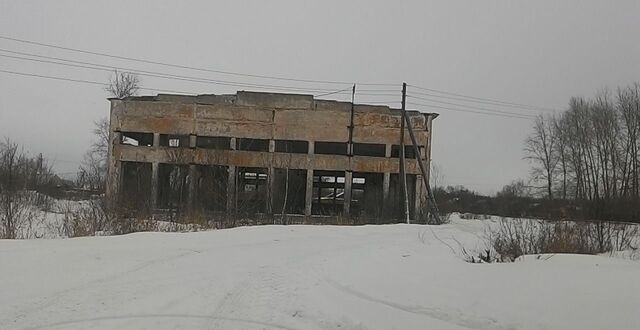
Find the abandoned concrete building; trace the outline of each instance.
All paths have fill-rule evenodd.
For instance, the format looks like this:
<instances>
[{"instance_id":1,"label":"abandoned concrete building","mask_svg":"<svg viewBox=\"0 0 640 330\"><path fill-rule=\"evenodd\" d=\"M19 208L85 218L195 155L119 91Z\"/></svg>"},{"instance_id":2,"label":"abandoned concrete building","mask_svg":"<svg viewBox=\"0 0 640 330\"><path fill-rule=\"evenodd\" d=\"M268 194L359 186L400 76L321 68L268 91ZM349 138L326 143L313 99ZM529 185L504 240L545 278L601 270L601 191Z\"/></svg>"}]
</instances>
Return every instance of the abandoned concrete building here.
<instances>
[{"instance_id":1,"label":"abandoned concrete building","mask_svg":"<svg viewBox=\"0 0 640 330\"><path fill-rule=\"evenodd\" d=\"M223 219L252 219L263 223L280 217L290 223L378 223L402 221L404 210L399 171L401 111L384 106L316 99L311 95L266 93L240 91L235 94L190 96L163 94L111 100L107 195L118 198L120 204L129 204L136 209L147 209L154 213L198 211L212 221ZM405 133L405 145L407 184L411 218L417 221L426 216L426 191L410 137ZM407 111L424 163L430 164L432 123L437 114Z\"/></svg>"}]
</instances>

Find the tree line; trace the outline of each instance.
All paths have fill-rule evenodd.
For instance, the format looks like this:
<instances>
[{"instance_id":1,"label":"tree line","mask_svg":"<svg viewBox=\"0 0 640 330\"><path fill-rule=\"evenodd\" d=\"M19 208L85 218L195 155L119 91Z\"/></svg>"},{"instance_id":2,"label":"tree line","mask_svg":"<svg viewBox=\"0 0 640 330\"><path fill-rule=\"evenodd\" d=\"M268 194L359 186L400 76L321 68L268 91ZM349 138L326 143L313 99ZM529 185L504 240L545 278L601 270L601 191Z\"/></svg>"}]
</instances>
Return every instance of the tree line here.
<instances>
[{"instance_id":1,"label":"tree line","mask_svg":"<svg viewBox=\"0 0 640 330\"><path fill-rule=\"evenodd\" d=\"M638 221L640 200L640 82L624 87L620 87L613 91L605 89L596 93L592 98L571 97L568 109L561 113L537 116L532 131L525 141L525 152L532 165L532 181L541 194L549 201L564 201L555 205L562 205L563 211L575 215L579 213L582 217L598 220Z\"/></svg>"}]
</instances>

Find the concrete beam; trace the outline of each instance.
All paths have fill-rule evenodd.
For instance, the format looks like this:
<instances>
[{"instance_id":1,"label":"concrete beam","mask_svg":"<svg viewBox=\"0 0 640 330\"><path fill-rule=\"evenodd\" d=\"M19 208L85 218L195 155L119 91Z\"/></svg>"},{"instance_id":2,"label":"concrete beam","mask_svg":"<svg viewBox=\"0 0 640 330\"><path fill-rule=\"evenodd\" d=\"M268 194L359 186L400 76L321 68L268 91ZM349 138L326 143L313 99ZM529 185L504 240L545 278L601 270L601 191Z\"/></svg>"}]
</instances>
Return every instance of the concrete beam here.
<instances>
[{"instance_id":1,"label":"concrete beam","mask_svg":"<svg viewBox=\"0 0 640 330\"><path fill-rule=\"evenodd\" d=\"M307 169L338 171L350 170L354 172L383 173L399 173L398 159L394 158L359 156L350 157L341 155L303 154L274 153L234 150L196 149L181 149L186 164L190 163L206 165L219 165L228 166L273 168ZM124 145L114 146L114 159L123 161L154 162L167 163L171 162L166 151L176 150L175 148L163 147L155 148ZM421 174L416 159L406 159L406 166L407 174Z\"/></svg>"},{"instance_id":2,"label":"concrete beam","mask_svg":"<svg viewBox=\"0 0 640 330\"><path fill-rule=\"evenodd\" d=\"M174 134L192 134L200 136L216 136L271 139L346 142L348 138L349 111L319 111L259 108L231 105L175 105L165 102L134 102L126 101L127 110L114 116L114 130L151 133ZM397 135L399 124L399 114L360 113L355 115L353 142L358 143L397 143ZM416 138L420 144L426 144L429 133L427 130L424 116L415 116L411 118L414 125ZM405 143L410 144L409 137Z\"/></svg>"}]
</instances>

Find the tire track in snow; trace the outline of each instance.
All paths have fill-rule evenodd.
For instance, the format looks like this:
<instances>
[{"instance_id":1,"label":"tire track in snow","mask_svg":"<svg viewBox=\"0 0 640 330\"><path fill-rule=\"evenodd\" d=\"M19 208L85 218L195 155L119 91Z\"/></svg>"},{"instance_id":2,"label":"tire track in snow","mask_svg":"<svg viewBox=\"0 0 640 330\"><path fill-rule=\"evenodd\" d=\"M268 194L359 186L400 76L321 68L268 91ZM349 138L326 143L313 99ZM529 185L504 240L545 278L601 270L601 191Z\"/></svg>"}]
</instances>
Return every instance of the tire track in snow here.
<instances>
[{"instance_id":1,"label":"tire track in snow","mask_svg":"<svg viewBox=\"0 0 640 330\"><path fill-rule=\"evenodd\" d=\"M259 318L274 323L291 318L298 320L306 318L306 313L296 299L316 283L322 282L322 278L318 271L317 263L321 261L326 255L345 248L341 246L329 249L313 250L288 258L277 263L266 266L258 266L252 271L247 273L246 277L230 290L226 294L216 307L213 313L213 322L209 325L210 329L227 329L233 324L227 318ZM265 315L257 315L262 311Z\"/></svg>"},{"instance_id":2,"label":"tire track in snow","mask_svg":"<svg viewBox=\"0 0 640 330\"><path fill-rule=\"evenodd\" d=\"M342 292L361 299L371 302L387 306L391 308L409 313L423 315L449 323L470 329L495 330L512 330L518 328L514 326L504 326L499 324L498 321L492 318L484 318L467 315L461 311L453 308L444 309L419 306L409 306L396 303L373 297L344 285L338 283L332 279L326 278L325 280L334 288Z\"/></svg>"},{"instance_id":3,"label":"tire track in snow","mask_svg":"<svg viewBox=\"0 0 640 330\"><path fill-rule=\"evenodd\" d=\"M133 273L157 264L163 264L172 260L190 255L199 254L199 251L191 250L175 255L146 261L136 266L126 270L98 278L90 280L81 284L72 286L68 288L55 292L47 296L36 298L36 302L29 304L25 307L21 308L18 307L13 321L15 322L21 320L34 313L40 312L54 306L59 306L60 301L69 294L86 289L114 280L118 279L125 275Z\"/></svg>"},{"instance_id":4,"label":"tire track in snow","mask_svg":"<svg viewBox=\"0 0 640 330\"><path fill-rule=\"evenodd\" d=\"M211 329L227 329L235 322L230 319L250 319L250 316L256 318L261 312L260 319L267 320L276 328L289 328L283 325L279 325L275 320L281 319L287 316L282 305L290 299L293 294L285 283L284 278L277 272L279 268L271 267L262 267L257 270L249 273L247 277L233 288L227 292L225 296L216 307L212 315L212 322L209 327Z\"/></svg>"},{"instance_id":5,"label":"tire track in snow","mask_svg":"<svg viewBox=\"0 0 640 330\"><path fill-rule=\"evenodd\" d=\"M247 319L243 319L226 317L219 317L204 315L180 314L140 314L138 315L106 316L93 318L71 320L24 328L26 330L35 330L59 327L77 324L87 323L87 328L91 328L89 323L94 322L117 320L140 319L176 318L199 319L209 320L214 319L223 320L237 323L260 326L264 329L264 327L270 327L275 329L290 330L297 330L297 329L266 322Z\"/></svg>"}]
</instances>

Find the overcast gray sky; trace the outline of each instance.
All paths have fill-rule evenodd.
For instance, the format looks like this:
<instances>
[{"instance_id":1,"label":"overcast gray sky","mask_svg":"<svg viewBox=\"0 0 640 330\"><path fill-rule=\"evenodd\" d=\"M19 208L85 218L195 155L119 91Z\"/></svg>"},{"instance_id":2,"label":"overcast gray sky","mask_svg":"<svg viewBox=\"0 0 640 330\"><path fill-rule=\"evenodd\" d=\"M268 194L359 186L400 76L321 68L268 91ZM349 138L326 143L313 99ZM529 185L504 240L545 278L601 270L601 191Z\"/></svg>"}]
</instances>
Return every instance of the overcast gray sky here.
<instances>
[{"instance_id":1,"label":"overcast gray sky","mask_svg":"<svg viewBox=\"0 0 640 330\"><path fill-rule=\"evenodd\" d=\"M640 1L447 1L126 1L0 1L0 36L16 38L98 52L217 70L306 79L357 82L394 83L397 87L360 86L360 89L397 89L390 95L362 95L355 98L360 103L399 101L401 82L448 92L563 110L571 96L589 96L606 86L613 88L640 80ZM92 121L108 115L107 93L99 86L0 73L0 136L8 136L20 143L31 153L42 152L55 160L55 168L63 173L74 172L91 139ZM433 161L442 168L445 184L463 184L484 193L492 193L513 179L528 177L528 164L523 158L522 143L531 126L530 120L451 111L447 109L409 106L416 109L441 113L434 124ZM0 39L0 49L145 70L231 81L329 89L342 86L253 79L149 65L54 49ZM105 72L0 57L0 70L105 82L110 75ZM142 77L143 87L202 93L233 93L240 88L147 77ZM537 111L480 104L464 103L470 106L534 115ZM458 100L423 95L411 87L408 94L451 103L462 103ZM434 104L454 108L462 107L411 99L413 103ZM339 99L348 100L348 95L336 95Z\"/></svg>"}]
</instances>

